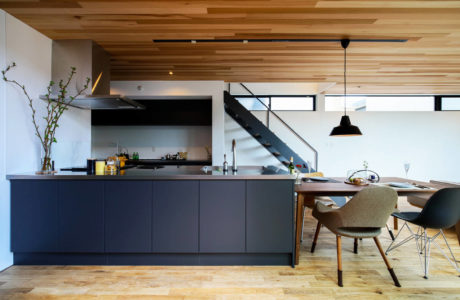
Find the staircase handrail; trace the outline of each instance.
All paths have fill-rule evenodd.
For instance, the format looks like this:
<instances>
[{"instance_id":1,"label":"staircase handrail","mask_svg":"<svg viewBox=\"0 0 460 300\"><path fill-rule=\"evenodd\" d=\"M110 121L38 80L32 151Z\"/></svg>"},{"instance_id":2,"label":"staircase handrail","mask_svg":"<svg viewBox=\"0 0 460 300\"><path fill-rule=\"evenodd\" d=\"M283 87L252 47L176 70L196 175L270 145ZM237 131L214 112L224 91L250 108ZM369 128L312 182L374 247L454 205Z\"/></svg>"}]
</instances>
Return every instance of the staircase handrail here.
<instances>
[{"instance_id":1,"label":"staircase handrail","mask_svg":"<svg viewBox=\"0 0 460 300\"><path fill-rule=\"evenodd\" d=\"M309 143L301 136L290 126L279 116L268 106L248 89L243 83L240 83L241 86L255 98L270 112L286 127L304 144L314 153L315 166L315 170L318 170L318 151Z\"/></svg>"}]
</instances>

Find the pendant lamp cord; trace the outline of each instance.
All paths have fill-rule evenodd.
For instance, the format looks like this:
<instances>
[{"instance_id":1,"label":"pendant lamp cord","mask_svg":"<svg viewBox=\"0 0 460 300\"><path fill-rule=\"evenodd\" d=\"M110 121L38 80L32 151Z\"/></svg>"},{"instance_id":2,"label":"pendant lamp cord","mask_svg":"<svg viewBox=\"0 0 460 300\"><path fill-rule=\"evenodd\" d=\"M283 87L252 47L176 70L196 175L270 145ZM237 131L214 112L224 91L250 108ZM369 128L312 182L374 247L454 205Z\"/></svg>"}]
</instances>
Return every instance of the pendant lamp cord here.
<instances>
[{"instance_id":1,"label":"pendant lamp cord","mask_svg":"<svg viewBox=\"0 0 460 300\"><path fill-rule=\"evenodd\" d=\"M347 63L346 49L348 48L344 47L344 115L346 115L346 111L347 99L346 100L347 94L347 84L346 79Z\"/></svg>"}]
</instances>

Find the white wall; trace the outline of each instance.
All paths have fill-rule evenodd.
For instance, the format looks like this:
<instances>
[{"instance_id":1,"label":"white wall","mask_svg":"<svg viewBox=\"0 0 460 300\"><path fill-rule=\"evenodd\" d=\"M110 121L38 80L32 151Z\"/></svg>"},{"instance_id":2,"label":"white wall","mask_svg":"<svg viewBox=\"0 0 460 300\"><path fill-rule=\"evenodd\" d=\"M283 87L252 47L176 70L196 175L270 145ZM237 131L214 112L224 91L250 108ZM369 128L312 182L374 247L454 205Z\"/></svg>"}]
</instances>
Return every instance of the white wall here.
<instances>
[{"instance_id":1,"label":"white wall","mask_svg":"<svg viewBox=\"0 0 460 300\"><path fill-rule=\"evenodd\" d=\"M359 137L330 137L329 134L333 127L338 125L342 114L341 112L324 112L324 98L320 94L317 100L319 112L277 112L283 119L319 151L319 170L324 172L328 176L346 176L348 169L361 169L363 160L368 160L370 169L376 171L382 176L405 176L403 165L405 161L411 163L409 178L422 180L441 179L460 182L460 137L460 112L353 112L349 113L352 123L359 126L364 135ZM229 117L225 118L226 138L226 149L231 148L231 139L236 138L239 142L239 165L254 165L277 164L276 160ZM295 144L295 138L284 130L281 125L271 118L271 129L281 137L288 145ZM261 121L265 123L265 112L255 112ZM296 149L301 149L298 143Z\"/></svg>"},{"instance_id":2,"label":"white wall","mask_svg":"<svg viewBox=\"0 0 460 300\"><path fill-rule=\"evenodd\" d=\"M8 183L5 178L6 174L5 160L6 140L6 115L5 90L6 86L3 80L0 80L0 271L12 264L12 255L9 250L9 240L10 236L9 233L10 219ZM6 36L5 26L6 24L6 13L0 9L0 65L4 67L6 59L6 46L5 48Z\"/></svg>"},{"instance_id":3,"label":"white wall","mask_svg":"<svg viewBox=\"0 0 460 300\"><path fill-rule=\"evenodd\" d=\"M224 117L223 94L225 85L223 81L111 81L111 94L120 94L128 96L212 96L212 143L213 165L221 165L223 162L224 146L225 142L224 133ZM142 87L139 91L138 86Z\"/></svg>"},{"instance_id":4,"label":"white wall","mask_svg":"<svg viewBox=\"0 0 460 300\"><path fill-rule=\"evenodd\" d=\"M114 155L117 150L117 145L123 149L126 149L129 153L138 152L141 159L158 159L167 154L167 153L188 152L188 159L193 160L207 160L207 153L204 147L207 146L212 147L212 130L211 126L92 126L92 157L99 158L103 158Z\"/></svg>"},{"instance_id":5,"label":"white wall","mask_svg":"<svg viewBox=\"0 0 460 300\"><path fill-rule=\"evenodd\" d=\"M12 264L12 256L9 251L10 245L10 225L9 184L5 179L5 174L12 174L39 170L41 151L39 142L34 133L30 111L27 100L20 89L11 85L2 83L2 91L4 97L0 96L2 113L0 130L2 134L0 148L1 160L0 193L1 197L0 204L0 270ZM38 99L38 95L46 93L46 87L51 78L51 40L36 31L18 20L0 10L0 60L0 67L3 71L8 63L16 62L17 66L7 76L25 85L29 93L35 100L38 119L44 110L44 102ZM90 123L90 112L76 109L71 109L65 113L61 120L60 127L56 133L58 143L54 145L52 157L56 162L56 168L81 162L90 155L91 128Z\"/></svg>"}]
</instances>

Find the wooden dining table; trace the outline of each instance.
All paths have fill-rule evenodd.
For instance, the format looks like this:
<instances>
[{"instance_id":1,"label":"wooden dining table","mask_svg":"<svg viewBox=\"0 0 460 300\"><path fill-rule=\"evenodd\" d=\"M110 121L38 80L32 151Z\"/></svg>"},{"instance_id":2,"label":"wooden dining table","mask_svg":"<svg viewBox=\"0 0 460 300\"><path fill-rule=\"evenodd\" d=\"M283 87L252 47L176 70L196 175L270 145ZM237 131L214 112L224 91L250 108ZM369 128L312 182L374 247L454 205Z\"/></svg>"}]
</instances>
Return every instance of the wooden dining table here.
<instances>
[{"instance_id":1,"label":"wooden dining table","mask_svg":"<svg viewBox=\"0 0 460 300\"><path fill-rule=\"evenodd\" d=\"M345 183L345 177L330 177L331 180L323 182L317 181L304 181L300 184L295 186L295 191L297 195L296 222L296 238L295 242L296 252L295 263L298 264L299 260L300 245L301 239L305 206L313 207L315 203L315 197L320 196L352 196L354 195L366 186L349 184ZM406 183L413 183L420 186L429 187L427 188L394 188L397 192L399 196L405 196L424 193L425 194L429 193L432 194L442 187L441 185L431 183L396 177L381 177L379 183L379 184L391 182ZM394 230L398 230L398 223L397 218L394 218Z\"/></svg>"}]
</instances>

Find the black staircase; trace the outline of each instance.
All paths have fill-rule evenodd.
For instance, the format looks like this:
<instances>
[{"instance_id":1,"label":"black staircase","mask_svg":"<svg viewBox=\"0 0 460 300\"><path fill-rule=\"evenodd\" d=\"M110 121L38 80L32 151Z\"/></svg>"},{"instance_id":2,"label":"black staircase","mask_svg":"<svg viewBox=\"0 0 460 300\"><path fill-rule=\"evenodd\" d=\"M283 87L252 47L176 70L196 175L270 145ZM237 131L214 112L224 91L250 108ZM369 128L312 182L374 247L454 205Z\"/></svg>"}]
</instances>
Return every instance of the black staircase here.
<instances>
[{"instance_id":1,"label":"black staircase","mask_svg":"<svg viewBox=\"0 0 460 300\"><path fill-rule=\"evenodd\" d=\"M314 152L315 158L315 166L308 166L308 163L294 151L274 133L268 128L255 116L235 99L231 94L224 90L224 99L225 109L228 114L241 126L250 134L277 159L286 166L289 165L289 161L290 157L293 157L294 165L301 165L301 168L295 167L302 173L313 172L317 169L317 151L299 135L275 113L261 101L255 97L258 100L281 122L309 148ZM252 94L243 84L242 86Z\"/></svg>"}]
</instances>

